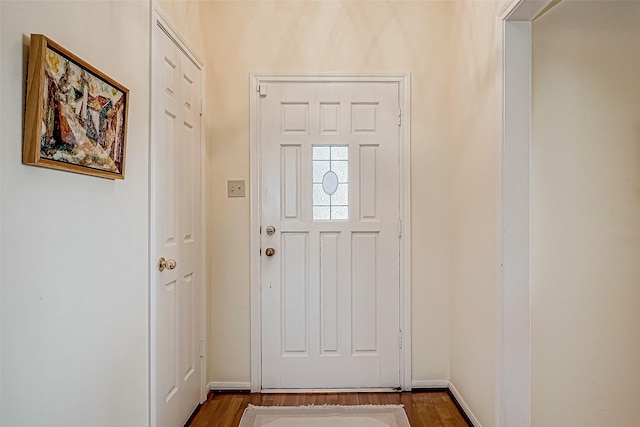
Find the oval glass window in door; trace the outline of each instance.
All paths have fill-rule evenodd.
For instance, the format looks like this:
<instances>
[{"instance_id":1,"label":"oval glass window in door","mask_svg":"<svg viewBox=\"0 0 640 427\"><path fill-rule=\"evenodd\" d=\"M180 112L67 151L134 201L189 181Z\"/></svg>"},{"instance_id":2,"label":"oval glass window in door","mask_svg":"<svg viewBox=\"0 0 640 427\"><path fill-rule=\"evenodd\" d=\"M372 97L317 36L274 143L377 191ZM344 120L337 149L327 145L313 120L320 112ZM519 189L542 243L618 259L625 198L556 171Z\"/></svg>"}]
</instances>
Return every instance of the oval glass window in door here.
<instances>
[{"instance_id":1,"label":"oval glass window in door","mask_svg":"<svg viewBox=\"0 0 640 427\"><path fill-rule=\"evenodd\" d=\"M338 188L338 177L335 172L330 170L331 171L326 172L322 180L322 187L325 193L330 196L334 195Z\"/></svg>"}]
</instances>

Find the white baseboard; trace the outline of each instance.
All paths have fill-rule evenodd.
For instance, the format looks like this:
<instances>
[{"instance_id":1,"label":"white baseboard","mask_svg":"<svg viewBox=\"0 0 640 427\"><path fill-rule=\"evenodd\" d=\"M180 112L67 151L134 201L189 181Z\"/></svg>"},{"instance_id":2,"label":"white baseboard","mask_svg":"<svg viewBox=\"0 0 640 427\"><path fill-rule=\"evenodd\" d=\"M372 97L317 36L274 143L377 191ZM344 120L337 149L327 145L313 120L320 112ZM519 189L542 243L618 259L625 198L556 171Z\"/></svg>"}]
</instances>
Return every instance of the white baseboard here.
<instances>
[{"instance_id":1,"label":"white baseboard","mask_svg":"<svg viewBox=\"0 0 640 427\"><path fill-rule=\"evenodd\" d=\"M449 380L412 380L411 385L412 389L416 389L447 388L449 387Z\"/></svg>"},{"instance_id":2,"label":"white baseboard","mask_svg":"<svg viewBox=\"0 0 640 427\"><path fill-rule=\"evenodd\" d=\"M217 382L209 382L207 386L207 390L250 390L250 382Z\"/></svg>"},{"instance_id":3,"label":"white baseboard","mask_svg":"<svg viewBox=\"0 0 640 427\"><path fill-rule=\"evenodd\" d=\"M449 382L448 388L453 395L460 406L466 415L472 423L474 427L482 427L480 423L455 387L453 383Z\"/></svg>"}]
</instances>

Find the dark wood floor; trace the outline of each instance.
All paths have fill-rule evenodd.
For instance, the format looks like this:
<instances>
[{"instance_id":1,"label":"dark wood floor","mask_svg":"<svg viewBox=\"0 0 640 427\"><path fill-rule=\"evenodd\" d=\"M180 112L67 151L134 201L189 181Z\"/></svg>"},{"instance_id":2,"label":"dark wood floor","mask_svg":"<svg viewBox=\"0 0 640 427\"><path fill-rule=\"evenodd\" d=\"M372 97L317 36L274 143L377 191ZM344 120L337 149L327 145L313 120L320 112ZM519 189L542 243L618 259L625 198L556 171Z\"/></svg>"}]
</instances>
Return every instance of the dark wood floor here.
<instances>
[{"instance_id":1,"label":"dark wood floor","mask_svg":"<svg viewBox=\"0 0 640 427\"><path fill-rule=\"evenodd\" d=\"M261 406L288 406L334 404L339 405L388 404L404 404L411 427L465 427L469 426L446 391L426 391L420 392L386 393L324 393L302 394L260 394L238 393L212 393L206 401L188 424L189 427L238 427L244 409L250 404Z\"/></svg>"}]
</instances>

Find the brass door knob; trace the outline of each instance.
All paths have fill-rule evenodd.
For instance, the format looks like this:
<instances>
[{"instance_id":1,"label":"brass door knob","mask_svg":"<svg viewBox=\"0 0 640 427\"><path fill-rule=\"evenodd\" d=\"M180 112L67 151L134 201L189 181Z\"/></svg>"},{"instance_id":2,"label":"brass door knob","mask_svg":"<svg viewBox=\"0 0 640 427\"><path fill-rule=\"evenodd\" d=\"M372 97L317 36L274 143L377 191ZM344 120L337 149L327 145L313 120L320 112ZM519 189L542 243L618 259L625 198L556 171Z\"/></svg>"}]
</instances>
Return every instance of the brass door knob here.
<instances>
[{"instance_id":1,"label":"brass door knob","mask_svg":"<svg viewBox=\"0 0 640 427\"><path fill-rule=\"evenodd\" d=\"M173 259L166 260L164 259L166 258L162 257L158 260L158 268L160 272L164 271L165 269L170 270L174 270L177 266L177 262Z\"/></svg>"},{"instance_id":2,"label":"brass door knob","mask_svg":"<svg viewBox=\"0 0 640 427\"><path fill-rule=\"evenodd\" d=\"M275 249L271 248L267 248L265 251L265 255L268 256L273 256L275 253Z\"/></svg>"}]
</instances>

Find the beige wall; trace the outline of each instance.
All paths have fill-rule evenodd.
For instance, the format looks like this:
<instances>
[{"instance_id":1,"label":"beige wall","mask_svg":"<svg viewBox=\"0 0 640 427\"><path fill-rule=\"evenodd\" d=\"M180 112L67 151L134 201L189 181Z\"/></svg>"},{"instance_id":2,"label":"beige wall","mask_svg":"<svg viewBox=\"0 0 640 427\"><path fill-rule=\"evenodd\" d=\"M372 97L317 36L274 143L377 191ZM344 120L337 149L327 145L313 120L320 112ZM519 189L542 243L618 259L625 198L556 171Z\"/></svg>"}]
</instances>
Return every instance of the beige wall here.
<instances>
[{"instance_id":1,"label":"beige wall","mask_svg":"<svg viewBox=\"0 0 640 427\"><path fill-rule=\"evenodd\" d=\"M640 2L563 2L534 24L533 39L533 230L532 300L532 426L638 426L638 397L640 393L639 334L640 328L640 113Z\"/></svg>"},{"instance_id":2,"label":"beige wall","mask_svg":"<svg viewBox=\"0 0 640 427\"><path fill-rule=\"evenodd\" d=\"M413 377L418 380L447 380L449 372L449 297L448 284L450 279L449 238L449 149L442 126L448 121L448 79L453 48L450 44L452 7L450 3L426 1L324 1L317 2L280 1L217 1L208 4L203 15L208 63L207 100L208 106L209 230L210 288L209 381L249 382L250 376L250 307L249 198L232 199L226 198L226 180L249 178L249 72L410 72L412 88L412 126L413 308Z\"/></svg>"},{"instance_id":3,"label":"beige wall","mask_svg":"<svg viewBox=\"0 0 640 427\"><path fill-rule=\"evenodd\" d=\"M499 283L500 202L501 134L501 34L497 19L498 2L456 2L453 29L455 60L449 76L451 108L447 129L447 138L451 152L450 174L451 280L451 382L483 426L493 426L495 418L494 410L496 374L497 287Z\"/></svg>"},{"instance_id":4,"label":"beige wall","mask_svg":"<svg viewBox=\"0 0 640 427\"><path fill-rule=\"evenodd\" d=\"M201 1L183 0L158 0L154 2L160 7L161 12L172 25L179 33L183 40L198 58L201 61L205 62L205 56L204 42L201 24Z\"/></svg>"},{"instance_id":5,"label":"beige wall","mask_svg":"<svg viewBox=\"0 0 640 427\"><path fill-rule=\"evenodd\" d=\"M203 15L209 71L209 194L210 308L209 381L249 382L249 331L249 199L227 199L226 179L249 179L249 72L410 72L412 85L412 124L413 330L413 380L452 380L483 425L493 425L495 366L495 304L498 273L498 214L500 143L500 55L496 22L497 2L367 1L297 2L212 2Z\"/></svg>"},{"instance_id":6,"label":"beige wall","mask_svg":"<svg viewBox=\"0 0 640 427\"><path fill-rule=\"evenodd\" d=\"M136 427L148 425L149 398L148 391L148 295L149 85L150 1L2 1L0 5L0 108L2 112L0 131L0 226L1 340L0 425L10 427L45 425L55 427L81 426ZM126 180L114 181L21 165L21 154L25 67L28 38L31 32L45 34L130 89ZM191 16L178 23L185 34L198 34L199 17L185 12L186 3L173 5L174 16Z\"/></svg>"}]
</instances>

